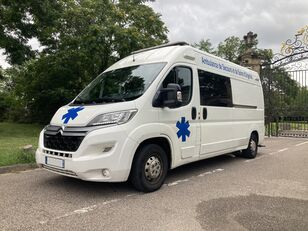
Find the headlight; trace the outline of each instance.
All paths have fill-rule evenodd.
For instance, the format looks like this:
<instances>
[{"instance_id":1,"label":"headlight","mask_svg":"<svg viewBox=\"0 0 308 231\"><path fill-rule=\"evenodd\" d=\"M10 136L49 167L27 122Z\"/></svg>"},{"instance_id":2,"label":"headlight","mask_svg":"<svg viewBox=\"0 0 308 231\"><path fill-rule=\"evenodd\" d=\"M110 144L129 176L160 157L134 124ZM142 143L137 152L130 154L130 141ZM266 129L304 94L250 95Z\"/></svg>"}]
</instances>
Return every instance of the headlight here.
<instances>
[{"instance_id":1,"label":"headlight","mask_svg":"<svg viewBox=\"0 0 308 231\"><path fill-rule=\"evenodd\" d=\"M123 124L127 122L136 114L137 110L129 110L127 111L121 111L109 113L102 114L94 118L88 125L89 126L105 125L118 124Z\"/></svg>"}]
</instances>

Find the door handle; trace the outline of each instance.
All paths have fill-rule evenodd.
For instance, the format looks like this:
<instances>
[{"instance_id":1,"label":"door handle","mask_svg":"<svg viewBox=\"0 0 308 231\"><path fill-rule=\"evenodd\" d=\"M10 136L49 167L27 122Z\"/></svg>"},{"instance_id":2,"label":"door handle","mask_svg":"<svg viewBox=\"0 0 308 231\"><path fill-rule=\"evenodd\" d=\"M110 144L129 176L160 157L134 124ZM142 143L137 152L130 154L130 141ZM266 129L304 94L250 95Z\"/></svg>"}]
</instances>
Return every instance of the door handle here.
<instances>
[{"instance_id":1,"label":"door handle","mask_svg":"<svg viewBox=\"0 0 308 231\"><path fill-rule=\"evenodd\" d=\"M203 110L203 120L206 120L207 118L207 108L204 107Z\"/></svg>"},{"instance_id":2,"label":"door handle","mask_svg":"<svg viewBox=\"0 0 308 231\"><path fill-rule=\"evenodd\" d=\"M196 107L192 107L191 116L192 116L192 120L195 120L197 116L197 112Z\"/></svg>"}]
</instances>

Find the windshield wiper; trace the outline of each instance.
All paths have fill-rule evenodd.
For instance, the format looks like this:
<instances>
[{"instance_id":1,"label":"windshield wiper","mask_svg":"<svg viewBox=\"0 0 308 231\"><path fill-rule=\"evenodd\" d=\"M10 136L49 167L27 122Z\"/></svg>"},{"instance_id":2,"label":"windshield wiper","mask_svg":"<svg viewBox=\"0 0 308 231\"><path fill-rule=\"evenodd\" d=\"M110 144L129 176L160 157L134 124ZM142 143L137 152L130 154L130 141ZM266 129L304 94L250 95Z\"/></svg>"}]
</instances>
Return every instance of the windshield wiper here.
<instances>
[{"instance_id":1,"label":"windshield wiper","mask_svg":"<svg viewBox=\"0 0 308 231\"><path fill-rule=\"evenodd\" d=\"M124 98L118 98L106 97L102 97L104 98L99 98L91 100L81 100L80 98L76 98L76 100L71 104L83 105L87 104L89 105L96 104L107 103L120 102L124 102L127 100Z\"/></svg>"},{"instance_id":2,"label":"windshield wiper","mask_svg":"<svg viewBox=\"0 0 308 231\"><path fill-rule=\"evenodd\" d=\"M119 102L123 102L126 100L122 98L121 99L117 98L107 97L102 97L104 98L99 98L92 100L92 103L106 103Z\"/></svg>"},{"instance_id":3,"label":"windshield wiper","mask_svg":"<svg viewBox=\"0 0 308 231\"><path fill-rule=\"evenodd\" d=\"M84 101L78 96L72 103L72 104L83 105L88 102Z\"/></svg>"},{"instance_id":4,"label":"windshield wiper","mask_svg":"<svg viewBox=\"0 0 308 231\"><path fill-rule=\"evenodd\" d=\"M125 101L129 101L134 100L140 97L142 94L137 94L139 95L135 95L127 97L124 98Z\"/></svg>"}]
</instances>

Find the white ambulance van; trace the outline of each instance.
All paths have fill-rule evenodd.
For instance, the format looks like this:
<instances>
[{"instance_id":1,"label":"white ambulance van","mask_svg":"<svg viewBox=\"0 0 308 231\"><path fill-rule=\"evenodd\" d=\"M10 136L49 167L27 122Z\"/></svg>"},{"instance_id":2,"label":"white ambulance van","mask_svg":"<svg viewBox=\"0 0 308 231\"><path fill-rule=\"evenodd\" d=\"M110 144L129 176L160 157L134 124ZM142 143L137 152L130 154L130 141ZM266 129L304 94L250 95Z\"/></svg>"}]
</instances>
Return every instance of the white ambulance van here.
<instances>
[{"instance_id":1,"label":"white ambulance van","mask_svg":"<svg viewBox=\"0 0 308 231\"><path fill-rule=\"evenodd\" d=\"M159 189L165 180L168 170L195 161L233 152L239 153L248 158L255 158L259 146L264 141L264 102L260 78L256 72L196 49L183 42L178 42L140 50L114 64L96 78L70 103L62 107L56 112L48 126L40 133L39 146L36 152L36 160L40 167L52 172L89 181L110 182L118 182L130 180L137 190L148 192Z\"/></svg>"}]
</instances>

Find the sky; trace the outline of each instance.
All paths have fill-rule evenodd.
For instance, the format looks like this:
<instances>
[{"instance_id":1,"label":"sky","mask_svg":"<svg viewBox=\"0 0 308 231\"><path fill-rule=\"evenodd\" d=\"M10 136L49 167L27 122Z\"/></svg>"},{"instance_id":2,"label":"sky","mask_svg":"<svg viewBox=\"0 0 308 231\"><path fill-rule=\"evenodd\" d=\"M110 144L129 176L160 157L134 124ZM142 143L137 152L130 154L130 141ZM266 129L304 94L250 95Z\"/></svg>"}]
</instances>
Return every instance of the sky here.
<instances>
[{"instance_id":1,"label":"sky","mask_svg":"<svg viewBox=\"0 0 308 231\"><path fill-rule=\"evenodd\" d=\"M259 48L273 49L274 53L279 52L282 42L293 38L295 33L301 28L308 24L308 0L210 0L155 0L157 1L147 3L156 12L162 14L161 18L165 23L169 31L168 36L169 41L185 41L192 44L203 39L209 39L215 47L226 38L233 35L242 38L247 32L251 31L258 34ZM4 56L0 54L0 66L7 67ZM33 40L29 42L35 47L37 42Z\"/></svg>"},{"instance_id":2,"label":"sky","mask_svg":"<svg viewBox=\"0 0 308 231\"><path fill-rule=\"evenodd\" d=\"M250 31L258 34L259 48L271 48L275 52L279 52L282 42L290 38L293 38L295 33L301 28L308 24L308 0L212 0L157 0L148 4L156 11L162 15L161 18L165 23L169 30L168 37L170 41L186 41L190 43L194 43L199 41L204 38L210 40L215 47L226 38L233 35L241 38Z\"/></svg>"}]
</instances>

